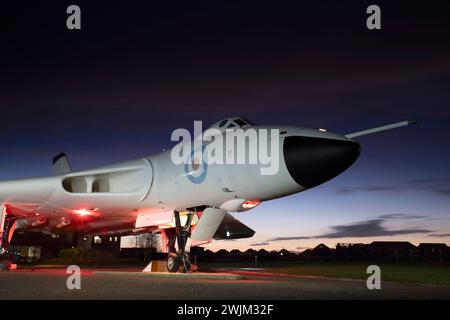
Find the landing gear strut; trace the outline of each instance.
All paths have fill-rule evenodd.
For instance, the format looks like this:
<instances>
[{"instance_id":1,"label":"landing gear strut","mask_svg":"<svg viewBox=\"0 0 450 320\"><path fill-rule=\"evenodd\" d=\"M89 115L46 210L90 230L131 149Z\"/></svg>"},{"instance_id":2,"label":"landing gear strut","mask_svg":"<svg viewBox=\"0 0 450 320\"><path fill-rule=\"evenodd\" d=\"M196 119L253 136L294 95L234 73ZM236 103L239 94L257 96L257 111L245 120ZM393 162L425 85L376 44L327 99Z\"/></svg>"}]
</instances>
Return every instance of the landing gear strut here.
<instances>
[{"instance_id":1,"label":"landing gear strut","mask_svg":"<svg viewBox=\"0 0 450 320\"><path fill-rule=\"evenodd\" d=\"M191 266L189 255L185 251L186 244L188 239L190 235L190 229L192 221L192 213L189 214L185 225L183 227L181 224L180 215L178 211L174 211L175 222L176 226L176 233L169 236L169 251L167 263L167 267L169 272L177 272L181 266L183 268L183 272L190 272ZM178 246L178 252L175 252L175 243L174 238L175 234Z\"/></svg>"},{"instance_id":2,"label":"landing gear strut","mask_svg":"<svg viewBox=\"0 0 450 320\"><path fill-rule=\"evenodd\" d=\"M7 213L6 206L2 205L1 207L0 218L0 256L3 255L7 248L7 233L8 235L7 228L8 224L6 223L6 219Z\"/></svg>"},{"instance_id":3,"label":"landing gear strut","mask_svg":"<svg viewBox=\"0 0 450 320\"><path fill-rule=\"evenodd\" d=\"M16 226L16 221L13 219L7 219L7 211L6 206L2 205L0 213L0 261L3 255L6 262L0 263L0 269L8 269L11 264L10 257L4 253L6 253L13 234Z\"/></svg>"}]
</instances>

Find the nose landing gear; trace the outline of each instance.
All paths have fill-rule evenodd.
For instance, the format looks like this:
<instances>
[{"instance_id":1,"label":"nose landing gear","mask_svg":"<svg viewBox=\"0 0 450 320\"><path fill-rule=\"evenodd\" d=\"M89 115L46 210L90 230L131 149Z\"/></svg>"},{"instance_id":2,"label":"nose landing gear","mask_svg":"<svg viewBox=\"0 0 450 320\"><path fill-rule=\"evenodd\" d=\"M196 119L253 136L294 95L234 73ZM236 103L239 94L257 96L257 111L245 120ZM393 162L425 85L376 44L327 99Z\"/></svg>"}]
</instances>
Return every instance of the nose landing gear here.
<instances>
[{"instance_id":1,"label":"nose landing gear","mask_svg":"<svg viewBox=\"0 0 450 320\"><path fill-rule=\"evenodd\" d=\"M167 268L169 272L177 272L182 266L182 272L190 272L191 268L191 263L188 255L185 251L187 241L190 235L190 231L192 220L193 213L189 214L186 222L184 226L181 225L180 215L178 211L174 211L174 213L176 228L175 233L171 233L168 235L169 241L168 240L169 251L167 263ZM178 246L178 250L175 249L175 235L176 237L177 244Z\"/></svg>"}]
</instances>

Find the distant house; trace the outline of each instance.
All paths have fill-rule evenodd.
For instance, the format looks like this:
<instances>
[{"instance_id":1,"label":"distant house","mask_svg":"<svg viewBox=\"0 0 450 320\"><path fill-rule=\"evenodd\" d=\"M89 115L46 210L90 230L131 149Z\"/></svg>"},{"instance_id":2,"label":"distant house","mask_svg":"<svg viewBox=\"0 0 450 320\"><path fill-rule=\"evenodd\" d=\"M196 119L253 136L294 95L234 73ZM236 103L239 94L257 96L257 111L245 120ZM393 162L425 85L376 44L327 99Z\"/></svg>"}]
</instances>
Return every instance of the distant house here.
<instances>
[{"instance_id":1,"label":"distant house","mask_svg":"<svg viewBox=\"0 0 450 320\"><path fill-rule=\"evenodd\" d=\"M332 253L332 249L325 245L326 244L321 243L311 250L311 254L314 256L321 257L329 257Z\"/></svg>"},{"instance_id":2,"label":"distant house","mask_svg":"<svg viewBox=\"0 0 450 320\"><path fill-rule=\"evenodd\" d=\"M279 252L275 250L271 250L269 254L271 258L276 259L280 257L279 253L277 253Z\"/></svg>"},{"instance_id":3,"label":"distant house","mask_svg":"<svg viewBox=\"0 0 450 320\"><path fill-rule=\"evenodd\" d=\"M258 257L262 257L261 258L270 256L270 254L267 250L263 249L259 249L261 250L258 250Z\"/></svg>"},{"instance_id":4,"label":"distant house","mask_svg":"<svg viewBox=\"0 0 450 320\"><path fill-rule=\"evenodd\" d=\"M335 251L335 255L337 259L352 260L367 260L369 255L369 245L361 243L337 243Z\"/></svg>"},{"instance_id":5,"label":"distant house","mask_svg":"<svg viewBox=\"0 0 450 320\"><path fill-rule=\"evenodd\" d=\"M236 259L241 258L243 257L243 253L239 250L238 249L234 249L229 252L229 257L234 258Z\"/></svg>"},{"instance_id":6,"label":"distant house","mask_svg":"<svg viewBox=\"0 0 450 320\"><path fill-rule=\"evenodd\" d=\"M442 264L446 261L448 261L449 251L449 247L444 243L421 243L418 247L422 256L423 257L425 261L429 262L430 261L438 261Z\"/></svg>"},{"instance_id":7,"label":"distant house","mask_svg":"<svg viewBox=\"0 0 450 320\"><path fill-rule=\"evenodd\" d=\"M391 241L374 241L369 245L371 257L377 259L396 261L396 262L403 261L412 261L416 252L418 248L409 242L403 241Z\"/></svg>"},{"instance_id":8,"label":"distant house","mask_svg":"<svg viewBox=\"0 0 450 320\"><path fill-rule=\"evenodd\" d=\"M221 249L215 253L215 257L218 258L228 258L229 256L229 252L225 249Z\"/></svg>"},{"instance_id":9,"label":"distant house","mask_svg":"<svg viewBox=\"0 0 450 320\"><path fill-rule=\"evenodd\" d=\"M210 250L208 249L204 251L204 257L207 258L213 258L215 254Z\"/></svg>"},{"instance_id":10,"label":"distant house","mask_svg":"<svg viewBox=\"0 0 450 320\"><path fill-rule=\"evenodd\" d=\"M280 261L284 260L289 261L306 260L361 261L376 261L413 262L424 261L432 263L450 263L450 247L443 243L422 243L417 247L409 242L405 241L375 241L369 244L357 243L337 243L336 248L331 248L322 243L311 249L307 249L301 253L291 252L285 249L278 251L274 250L270 252L262 248L258 251L252 248L250 248L243 252L237 249L229 251L222 249L215 253L209 250L205 250L202 255L191 248L191 254L198 258L215 259L225 261L254 261L256 265L260 261Z\"/></svg>"},{"instance_id":11,"label":"distant house","mask_svg":"<svg viewBox=\"0 0 450 320\"><path fill-rule=\"evenodd\" d=\"M278 252L280 256L286 258L286 257L290 257L292 254L291 252L285 249L283 249Z\"/></svg>"},{"instance_id":12,"label":"distant house","mask_svg":"<svg viewBox=\"0 0 450 320\"><path fill-rule=\"evenodd\" d=\"M257 251L254 249L247 249L244 253L245 256L248 257L255 257L253 256L257 255Z\"/></svg>"}]
</instances>

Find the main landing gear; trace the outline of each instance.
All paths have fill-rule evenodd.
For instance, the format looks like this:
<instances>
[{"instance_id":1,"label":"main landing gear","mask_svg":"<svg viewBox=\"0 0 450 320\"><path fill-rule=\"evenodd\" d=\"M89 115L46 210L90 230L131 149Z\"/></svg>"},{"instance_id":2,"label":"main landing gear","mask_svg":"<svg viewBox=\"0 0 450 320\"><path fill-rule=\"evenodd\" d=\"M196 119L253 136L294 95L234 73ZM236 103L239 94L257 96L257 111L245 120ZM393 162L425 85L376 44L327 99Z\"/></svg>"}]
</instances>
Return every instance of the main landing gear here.
<instances>
[{"instance_id":1,"label":"main landing gear","mask_svg":"<svg viewBox=\"0 0 450 320\"><path fill-rule=\"evenodd\" d=\"M184 226L181 225L180 215L178 211L174 211L175 222L176 226L175 230L167 231L169 254L168 252L167 268L169 272L178 272L181 266L183 272L189 272L191 269L191 263L188 255L185 251L187 241L190 235L190 231L192 220L193 214L189 213L187 220ZM178 252L175 248L175 237L177 242L178 248Z\"/></svg>"},{"instance_id":2,"label":"main landing gear","mask_svg":"<svg viewBox=\"0 0 450 320\"><path fill-rule=\"evenodd\" d=\"M6 269L10 269L12 264L9 255L6 254L13 234L15 230L16 224L16 220L12 218L8 218L7 210L6 206L2 205L0 213L0 270Z\"/></svg>"}]
</instances>

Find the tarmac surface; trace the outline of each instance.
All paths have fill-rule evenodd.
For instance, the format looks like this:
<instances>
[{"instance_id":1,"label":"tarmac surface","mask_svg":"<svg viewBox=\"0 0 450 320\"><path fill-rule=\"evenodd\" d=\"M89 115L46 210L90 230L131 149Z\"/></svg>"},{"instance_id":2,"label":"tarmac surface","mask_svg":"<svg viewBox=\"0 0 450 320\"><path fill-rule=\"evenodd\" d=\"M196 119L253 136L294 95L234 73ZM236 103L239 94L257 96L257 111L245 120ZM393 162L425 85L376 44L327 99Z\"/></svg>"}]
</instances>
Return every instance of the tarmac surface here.
<instances>
[{"instance_id":1,"label":"tarmac surface","mask_svg":"<svg viewBox=\"0 0 450 320\"><path fill-rule=\"evenodd\" d=\"M66 283L69 276L64 268L38 268L0 272L0 299L125 299L226 299L263 299L363 299L450 299L450 287L382 282L382 290L368 290L365 281L271 274L260 270L227 270L228 275L232 276L222 277L219 272L216 276L203 277L199 276L190 278L173 276L156 277L142 275L137 269L104 269L82 268L81 285L81 290L68 290Z\"/></svg>"}]
</instances>

